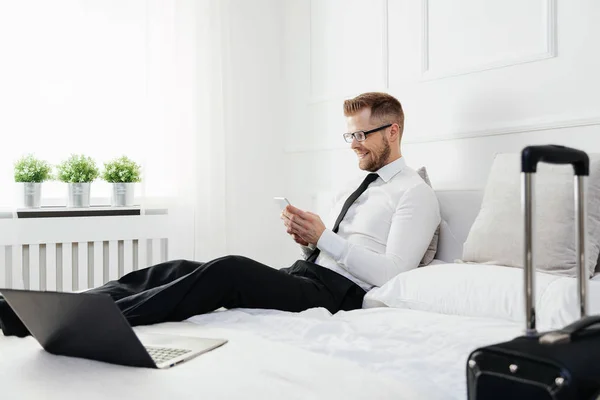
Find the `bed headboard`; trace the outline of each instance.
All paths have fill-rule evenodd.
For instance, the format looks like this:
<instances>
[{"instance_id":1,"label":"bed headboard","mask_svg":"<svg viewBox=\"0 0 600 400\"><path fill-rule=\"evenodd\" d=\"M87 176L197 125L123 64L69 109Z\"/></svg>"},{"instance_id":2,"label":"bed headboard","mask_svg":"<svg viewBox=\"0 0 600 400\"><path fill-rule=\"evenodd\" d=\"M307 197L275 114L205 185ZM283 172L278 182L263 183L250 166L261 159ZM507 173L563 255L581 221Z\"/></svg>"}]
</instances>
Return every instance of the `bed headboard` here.
<instances>
[{"instance_id":1,"label":"bed headboard","mask_svg":"<svg viewBox=\"0 0 600 400\"><path fill-rule=\"evenodd\" d=\"M447 262L451 262L462 257L462 248L471 227L479 212L483 196L483 190L437 190L436 192L440 206L442 217L442 223L441 227L437 253L435 258Z\"/></svg>"}]
</instances>

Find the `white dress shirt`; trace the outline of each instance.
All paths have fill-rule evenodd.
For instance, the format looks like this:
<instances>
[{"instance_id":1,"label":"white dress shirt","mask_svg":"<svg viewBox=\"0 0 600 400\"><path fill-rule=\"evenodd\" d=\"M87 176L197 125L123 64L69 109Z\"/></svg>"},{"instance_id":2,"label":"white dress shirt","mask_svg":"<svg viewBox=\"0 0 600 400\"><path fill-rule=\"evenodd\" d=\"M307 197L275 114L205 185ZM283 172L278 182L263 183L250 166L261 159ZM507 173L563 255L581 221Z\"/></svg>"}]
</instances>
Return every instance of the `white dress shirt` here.
<instances>
[{"instance_id":1,"label":"white dress shirt","mask_svg":"<svg viewBox=\"0 0 600 400\"><path fill-rule=\"evenodd\" d=\"M433 190L414 170L407 166L403 156L376 171L379 176L351 206L340 224L337 235L330 229L326 229L318 241L317 246L321 251L315 262L348 278L367 291L376 286L381 286L399 273L416 268L423 257L441 220L437 198ZM345 190L338 194L328 220L324 222L327 227L333 227L346 199L360 184L362 177ZM314 246L301 246L305 257L309 256Z\"/></svg>"}]
</instances>

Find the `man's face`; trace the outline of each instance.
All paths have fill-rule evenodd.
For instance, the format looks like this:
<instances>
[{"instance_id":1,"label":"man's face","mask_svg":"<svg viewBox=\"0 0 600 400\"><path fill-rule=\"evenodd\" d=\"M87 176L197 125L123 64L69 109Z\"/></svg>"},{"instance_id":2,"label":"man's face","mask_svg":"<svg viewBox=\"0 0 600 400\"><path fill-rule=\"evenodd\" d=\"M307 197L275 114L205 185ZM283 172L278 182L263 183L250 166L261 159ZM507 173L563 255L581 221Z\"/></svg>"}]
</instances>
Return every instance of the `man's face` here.
<instances>
[{"instance_id":1,"label":"man's face","mask_svg":"<svg viewBox=\"0 0 600 400\"><path fill-rule=\"evenodd\" d=\"M379 132L375 132L367 135L365 141L359 142L355 139L352 142L351 147L358 157L359 161L359 168L370 172L374 172L384 166L390 154L390 145L385 133L387 129ZM368 108L362 110L354 115L347 117L347 132L366 131L379 127L381 125L373 125L370 121L371 110Z\"/></svg>"}]
</instances>

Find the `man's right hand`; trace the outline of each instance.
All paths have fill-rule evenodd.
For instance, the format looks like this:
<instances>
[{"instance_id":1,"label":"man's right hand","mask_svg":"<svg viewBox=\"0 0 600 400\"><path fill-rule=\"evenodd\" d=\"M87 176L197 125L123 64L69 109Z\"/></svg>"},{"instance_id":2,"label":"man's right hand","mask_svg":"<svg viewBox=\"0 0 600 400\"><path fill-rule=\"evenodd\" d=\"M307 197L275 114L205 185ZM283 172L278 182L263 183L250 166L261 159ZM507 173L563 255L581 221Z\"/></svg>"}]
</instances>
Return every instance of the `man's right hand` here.
<instances>
[{"instance_id":1,"label":"man's right hand","mask_svg":"<svg viewBox=\"0 0 600 400\"><path fill-rule=\"evenodd\" d=\"M286 226L286 232L292 237L295 242L303 246L307 246L310 244L300 236L297 234L293 233L293 231L291 227L291 223L290 218L287 211L287 206L282 212L280 217L284 222L285 228Z\"/></svg>"},{"instance_id":2,"label":"man's right hand","mask_svg":"<svg viewBox=\"0 0 600 400\"><path fill-rule=\"evenodd\" d=\"M303 239L299 236L295 234L290 233L295 242L303 246L308 246L309 244L308 242Z\"/></svg>"}]
</instances>

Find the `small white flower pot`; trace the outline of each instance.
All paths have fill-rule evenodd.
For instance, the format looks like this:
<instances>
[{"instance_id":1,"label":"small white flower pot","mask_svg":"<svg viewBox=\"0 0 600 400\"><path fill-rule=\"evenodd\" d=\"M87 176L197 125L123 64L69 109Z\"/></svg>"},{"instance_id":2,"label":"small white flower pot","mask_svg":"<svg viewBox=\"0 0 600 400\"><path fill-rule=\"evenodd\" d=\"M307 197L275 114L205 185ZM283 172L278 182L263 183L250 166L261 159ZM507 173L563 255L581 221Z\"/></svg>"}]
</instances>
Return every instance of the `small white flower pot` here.
<instances>
[{"instance_id":1,"label":"small white flower pot","mask_svg":"<svg viewBox=\"0 0 600 400\"><path fill-rule=\"evenodd\" d=\"M135 183L112 183L113 188L111 198L111 205L114 207L121 207L132 206L134 202Z\"/></svg>"},{"instance_id":2,"label":"small white flower pot","mask_svg":"<svg viewBox=\"0 0 600 400\"><path fill-rule=\"evenodd\" d=\"M22 204L23 208L41 208L41 195L42 183L25 182L21 184L22 190Z\"/></svg>"},{"instance_id":3,"label":"small white flower pot","mask_svg":"<svg viewBox=\"0 0 600 400\"><path fill-rule=\"evenodd\" d=\"M68 183L68 207L73 208L86 208L90 207L90 189L91 183Z\"/></svg>"}]
</instances>

